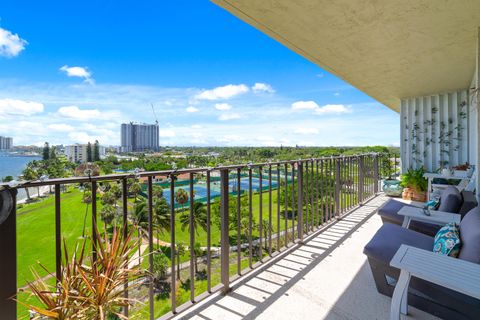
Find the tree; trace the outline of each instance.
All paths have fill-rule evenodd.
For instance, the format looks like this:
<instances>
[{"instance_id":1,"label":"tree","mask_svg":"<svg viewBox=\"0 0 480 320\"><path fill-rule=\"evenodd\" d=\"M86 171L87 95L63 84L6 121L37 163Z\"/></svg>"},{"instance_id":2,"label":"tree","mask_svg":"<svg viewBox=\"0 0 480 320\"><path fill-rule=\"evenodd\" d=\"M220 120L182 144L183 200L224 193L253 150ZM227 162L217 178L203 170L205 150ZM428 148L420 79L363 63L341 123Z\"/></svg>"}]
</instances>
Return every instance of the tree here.
<instances>
[{"instance_id":1,"label":"tree","mask_svg":"<svg viewBox=\"0 0 480 320\"><path fill-rule=\"evenodd\" d=\"M177 279L180 280L181 280L180 273L181 257L186 253L186 245L181 242L179 243L178 243L176 248L177 264Z\"/></svg>"},{"instance_id":2,"label":"tree","mask_svg":"<svg viewBox=\"0 0 480 320\"><path fill-rule=\"evenodd\" d=\"M153 187L152 194L154 198L162 198L163 196L163 188L161 186L157 185L153 185Z\"/></svg>"},{"instance_id":3,"label":"tree","mask_svg":"<svg viewBox=\"0 0 480 320\"><path fill-rule=\"evenodd\" d=\"M50 149L49 144L50 143L46 142L44 144L42 156L43 160L49 160L50 158Z\"/></svg>"},{"instance_id":4,"label":"tree","mask_svg":"<svg viewBox=\"0 0 480 320\"><path fill-rule=\"evenodd\" d=\"M181 205L183 211L184 208L184 205L188 202L189 198L189 196L186 190L181 188L180 188L176 191L175 196L175 202L176 202Z\"/></svg>"},{"instance_id":5,"label":"tree","mask_svg":"<svg viewBox=\"0 0 480 320\"><path fill-rule=\"evenodd\" d=\"M194 251L193 249L194 255L194 266L195 272L197 275L198 271L198 257L200 257L204 254L204 250L201 248L201 244L198 242L196 242L194 246Z\"/></svg>"},{"instance_id":6,"label":"tree","mask_svg":"<svg viewBox=\"0 0 480 320\"><path fill-rule=\"evenodd\" d=\"M93 161L100 161L100 146L98 140L95 140L95 142L93 148Z\"/></svg>"},{"instance_id":7,"label":"tree","mask_svg":"<svg viewBox=\"0 0 480 320\"><path fill-rule=\"evenodd\" d=\"M102 196L101 201L103 205L113 205L116 203L116 199L114 194L110 191L106 191Z\"/></svg>"},{"instance_id":8,"label":"tree","mask_svg":"<svg viewBox=\"0 0 480 320\"><path fill-rule=\"evenodd\" d=\"M49 156L49 160L56 160L57 156L56 155L56 146L55 148L54 146L50 148Z\"/></svg>"},{"instance_id":9,"label":"tree","mask_svg":"<svg viewBox=\"0 0 480 320\"><path fill-rule=\"evenodd\" d=\"M156 199L153 204L154 224L157 234L157 245L159 245L159 241L160 233L164 231L170 231L170 208L166 200L162 197L163 198Z\"/></svg>"},{"instance_id":10,"label":"tree","mask_svg":"<svg viewBox=\"0 0 480 320\"><path fill-rule=\"evenodd\" d=\"M2 180L4 182L9 182L14 180L13 176L9 175L5 176Z\"/></svg>"},{"instance_id":11,"label":"tree","mask_svg":"<svg viewBox=\"0 0 480 320\"><path fill-rule=\"evenodd\" d=\"M90 142L88 142L87 147L87 162L92 162L93 160L92 150L92 146Z\"/></svg>"},{"instance_id":12,"label":"tree","mask_svg":"<svg viewBox=\"0 0 480 320\"><path fill-rule=\"evenodd\" d=\"M138 195L141 191L141 187L139 183L134 179L129 179L130 184L128 189L130 194L133 195L135 200L133 201L137 202L137 199Z\"/></svg>"},{"instance_id":13,"label":"tree","mask_svg":"<svg viewBox=\"0 0 480 320\"><path fill-rule=\"evenodd\" d=\"M138 249L139 251L139 263L140 265L141 253L141 246L143 237L143 233L147 232L148 230L149 221L148 214L147 206L146 202L143 201L136 204L132 213L132 221L134 225L135 228L137 228L139 241Z\"/></svg>"},{"instance_id":14,"label":"tree","mask_svg":"<svg viewBox=\"0 0 480 320\"><path fill-rule=\"evenodd\" d=\"M83 196L82 200L84 203L89 204L92 202L92 192L89 190L85 190Z\"/></svg>"},{"instance_id":15,"label":"tree","mask_svg":"<svg viewBox=\"0 0 480 320\"><path fill-rule=\"evenodd\" d=\"M153 253L153 270L154 276L156 280L160 280L165 279L170 263L170 261L166 255L161 251L158 251Z\"/></svg>"},{"instance_id":16,"label":"tree","mask_svg":"<svg viewBox=\"0 0 480 320\"><path fill-rule=\"evenodd\" d=\"M269 224L269 220L267 219L263 219L262 222L262 232L264 240L263 242L265 246L265 250L268 250L268 241L267 241L269 234L271 234L274 230L273 231L273 226Z\"/></svg>"},{"instance_id":17,"label":"tree","mask_svg":"<svg viewBox=\"0 0 480 320\"><path fill-rule=\"evenodd\" d=\"M100 211L100 215L102 220L106 225L110 225L112 223L115 218L117 213L117 210L113 205L109 204L105 204Z\"/></svg>"},{"instance_id":18,"label":"tree","mask_svg":"<svg viewBox=\"0 0 480 320\"><path fill-rule=\"evenodd\" d=\"M193 213L192 222L193 230L198 236L198 229L201 228L206 230L207 226L207 212L204 204L199 202L195 202L193 206ZM181 226L182 232L186 229L190 230L190 213L185 211L180 215L179 219Z\"/></svg>"},{"instance_id":19,"label":"tree","mask_svg":"<svg viewBox=\"0 0 480 320\"><path fill-rule=\"evenodd\" d=\"M117 206L117 202L122 196L122 191L119 186L118 184L114 184L112 185L111 186L109 192L113 194L115 198L115 200L114 205Z\"/></svg>"},{"instance_id":20,"label":"tree","mask_svg":"<svg viewBox=\"0 0 480 320\"><path fill-rule=\"evenodd\" d=\"M34 168L33 169L31 164L30 164L22 171L23 179L29 181L38 179L38 173ZM27 199L29 200L31 199L30 195L29 190L30 189L26 188L25 189L27 195Z\"/></svg>"}]
</instances>

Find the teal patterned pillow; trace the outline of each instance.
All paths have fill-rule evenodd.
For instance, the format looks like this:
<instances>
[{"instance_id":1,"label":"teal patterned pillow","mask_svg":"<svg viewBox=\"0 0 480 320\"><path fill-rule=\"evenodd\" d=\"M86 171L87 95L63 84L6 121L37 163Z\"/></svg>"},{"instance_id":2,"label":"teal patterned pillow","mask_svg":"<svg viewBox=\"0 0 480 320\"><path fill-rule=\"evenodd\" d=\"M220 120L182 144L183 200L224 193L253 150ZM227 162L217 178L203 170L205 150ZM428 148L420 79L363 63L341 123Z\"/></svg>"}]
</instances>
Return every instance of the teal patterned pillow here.
<instances>
[{"instance_id":1,"label":"teal patterned pillow","mask_svg":"<svg viewBox=\"0 0 480 320\"><path fill-rule=\"evenodd\" d=\"M433 252L454 257L458 257L461 245L459 231L455 223L449 223L440 229L435 236L434 241L434 245Z\"/></svg>"}]
</instances>

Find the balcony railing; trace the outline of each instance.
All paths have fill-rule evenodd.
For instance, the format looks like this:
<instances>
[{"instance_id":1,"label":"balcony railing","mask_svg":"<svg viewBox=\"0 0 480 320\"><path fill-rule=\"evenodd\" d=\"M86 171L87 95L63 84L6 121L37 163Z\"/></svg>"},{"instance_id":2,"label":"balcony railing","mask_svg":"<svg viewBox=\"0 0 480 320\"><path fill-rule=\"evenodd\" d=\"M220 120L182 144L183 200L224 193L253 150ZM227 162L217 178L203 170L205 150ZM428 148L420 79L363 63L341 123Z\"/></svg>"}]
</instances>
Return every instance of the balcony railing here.
<instances>
[{"instance_id":1,"label":"balcony railing","mask_svg":"<svg viewBox=\"0 0 480 320\"><path fill-rule=\"evenodd\" d=\"M228 292L232 281L254 269L332 221L338 219L376 194L379 186L379 162L390 158L377 154L364 154L353 156L320 158L204 168L150 172L140 172L99 176L87 176L26 182L22 185L11 187L3 183L3 210L9 216L0 226L0 272L3 278L0 288L0 312L3 320L17 319L17 303L11 298L17 294L17 243L16 205L8 206L9 200L15 205L17 189L47 186L52 186L54 191L53 220L55 235L55 277L60 280L62 273L62 211L67 208L62 208L65 186L89 185L91 190L91 201L89 213L91 221L91 240L96 239L95 234L99 212L97 202L106 182L120 184L122 192L119 209L119 217L125 226L129 224L132 204L129 198L129 184L132 179L146 179L144 195L148 209L148 226L145 239L148 243L148 265L146 269L153 275L153 254L157 249L154 239L154 185L160 183L164 187L170 214L169 239L170 264L168 278L170 292L168 300L155 301L156 288L153 281L147 281L142 285L147 285L146 305L143 311L136 307L123 309L124 316L142 311L152 319L177 313L215 291ZM177 300L178 263L177 246L178 216L188 214L188 242L189 262L181 264L180 272L189 267L189 279L181 284L189 294L189 301ZM204 251L203 260L206 286L197 286L195 267L197 257L195 249L198 228L195 224L195 203L201 203L206 213L206 224L200 241ZM175 194L180 187L188 192L188 202L179 206ZM170 312L165 313L154 306L160 303L168 303ZM181 174L189 174L189 179L183 182L176 179ZM219 238L219 246L214 248L214 237ZM38 252L38 260L42 259L42 253Z\"/></svg>"}]
</instances>

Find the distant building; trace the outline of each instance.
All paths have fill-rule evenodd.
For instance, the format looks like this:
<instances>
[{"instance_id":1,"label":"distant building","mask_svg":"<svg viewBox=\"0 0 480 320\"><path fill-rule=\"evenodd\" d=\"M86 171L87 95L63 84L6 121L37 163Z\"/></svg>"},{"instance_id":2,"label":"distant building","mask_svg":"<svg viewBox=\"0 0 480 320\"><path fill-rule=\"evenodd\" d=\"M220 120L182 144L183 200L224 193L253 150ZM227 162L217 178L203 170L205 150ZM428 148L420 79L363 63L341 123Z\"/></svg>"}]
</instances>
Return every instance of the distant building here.
<instances>
[{"instance_id":1,"label":"distant building","mask_svg":"<svg viewBox=\"0 0 480 320\"><path fill-rule=\"evenodd\" d=\"M121 148L122 152L131 152L154 151L159 151L159 128L158 124L153 124L137 123L131 122L126 124L121 124Z\"/></svg>"},{"instance_id":2,"label":"distant building","mask_svg":"<svg viewBox=\"0 0 480 320\"><path fill-rule=\"evenodd\" d=\"M13 146L13 139L12 137L8 137L0 136L0 150L8 150L12 148Z\"/></svg>"},{"instance_id":3,"label":"distant building","mask_svg":"<svg viewBox=\"0 0 480 320\"><path fill-rule=\"evenodd\" d=\"M87 162L87 144L75 144L73 145L69 145L65 146L64 152L69 161L76 163L82 163ZM104 158L106 153L105 151L105 147L101 146L99 146L99 152L100 158ZM91 145L92 151L92 155L93 157L94 144Z\"/></svg>"}]
</instances>

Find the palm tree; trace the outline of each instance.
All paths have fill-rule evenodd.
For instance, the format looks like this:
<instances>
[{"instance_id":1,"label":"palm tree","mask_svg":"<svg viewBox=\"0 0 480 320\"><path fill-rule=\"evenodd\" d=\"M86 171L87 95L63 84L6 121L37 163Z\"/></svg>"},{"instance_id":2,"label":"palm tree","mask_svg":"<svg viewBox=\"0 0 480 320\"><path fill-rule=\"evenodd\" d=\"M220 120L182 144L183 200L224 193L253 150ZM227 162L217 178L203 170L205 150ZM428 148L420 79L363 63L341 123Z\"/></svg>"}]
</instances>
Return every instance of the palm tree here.
<instances>
[{"instance_id":1,"label":"palm tree","mask_svg":"<svg viewBox=\"0 0 480 320\"><path fill-rule=\"evenodd\" d=\"M177 190L175 194L175 202L176 202L181 205L183 212L184 206L188 201L189 199L189 196L186 190L185 190L181 188Z\"/></svg>"},{"instance_id":2,"label":"palm tree","mask_svg":"<svg viewBox=\"0 0 480 320\"><path fill-rule=\"evenodd\" d=\"M153 205L154 223L157 234L156 239L157 237L157 246L159 246L159 236L161 232L170 230L170 210L168 203L163 197L155 200Z\"/></svg>"},{"instance_id":3,"label":"palm tree","mask_svg":"<svg viewBox=\"0 0 480 320\"><path fill-rule=\"evenodd\" d=\"M152 193L154 198L162 198L163 196L163 189L162 187L158 185L154 185L153 188Z\"/></svg>"},{"instance_id":4,"label":"palm tree","mask_svg":"<svg viewBox=\"0 0 480 320\"><path fill-rule=\"evenodd\" d=\"M193 206L193 230L198 236L198 231L199 227L205 230L207 229L207 212L204 204L199 202L195 202ZM190 216L189 212L184 212L180 215L179 219L181 226L183 232L187 227L190 232Z\"/></svg>"},{"instance_id":5,"label":"palm tree","mask_svg":"<svg viewBox=\"0 0 480 320\"><path fill-rule=\"evenodd\" d=\"M132 221L134 225L135 228L137 228L139 241L139 248L138 246L139 254L139 263L140 265L141 253L141 246L143 237L143 233L147 231L148 229L148 225L149 223L147 206L146 202L143 201L136 204L132 213Z\"/></svg>"},{"instance_id":6,"label":"palm tree","mask_svg":"<svg viewBox=\"0 0 480 320\"><path fill-rule=\"evenodd\" d=\"M35 180L38 178L38 174L31 164L30 164L23 170L22 175L23 173L23 179L28 181ZM31 199L30 194L28 188L25 188L26 193L27 195L27 199L29 200Z\"/></svg>"},{"instance_id":7,"label":"palm tree","mask_svg":"<svg viewBox=\"0 0 480 320\"><path fill-rule=\"evenodd\" d=\"M141 188L140 184L136 181L133 181L130 185L128 190L131 195L132 193L134 197L134 201L137 202L137 198L139 193L141 192Z\"/></svg>"},{"instance_id":8,"label":"palm tree","mask_svg":"<svg viewBox=\"0 0 480 320\"><path fill-rule=\"evenodd\" d=\"M117 210L113 205L109 204L105 204L100 211L100 215L103 222L107 225L111 224L115 217L117 212Z\"/></svg>"},{"instance_id":9,"label":"palm tree","mask_svg":"<svg viewBox=\"0 0 480 320\"><path fill-rule=\"evenodd\" d=\"M180 280L181 280L180 275L180 267L181 263L180 259L186 252L186 248L185 244L181 243L178 243L176 247L177 265L177 279Z\"/></svg>"},{"instance_id":10,"label":"palm tree","mask_svg":"<svg viewBox=\"0 0 480 320\"><path fill-rule=\"evenodd\" d=\"M111 192L114 196L115 200L114 204L116 208L117 206L117 202L122 196L122 191L119 186L119 185L115 183L116 184L111 185L109 192Z\"/></svg>"}]
</instances>

